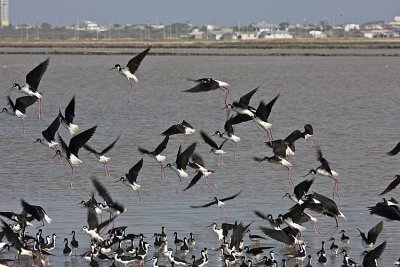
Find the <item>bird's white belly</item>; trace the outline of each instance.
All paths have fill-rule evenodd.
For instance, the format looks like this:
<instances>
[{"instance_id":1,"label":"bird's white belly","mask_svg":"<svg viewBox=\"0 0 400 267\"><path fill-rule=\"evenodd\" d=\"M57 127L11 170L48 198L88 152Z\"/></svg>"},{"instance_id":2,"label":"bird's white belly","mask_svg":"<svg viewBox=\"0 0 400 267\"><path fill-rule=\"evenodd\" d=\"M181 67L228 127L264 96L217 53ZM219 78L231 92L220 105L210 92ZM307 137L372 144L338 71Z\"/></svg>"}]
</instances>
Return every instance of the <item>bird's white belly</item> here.
<instances>
[{"instance_id":1,"label":"bird's white belly","mask_svg":"<svg viewBox=\"0 0 400 267\"><path fill-rule=\"evenodd\" d=\"M259 127L260 127L265 130L267 130L272 128L272 124L261 120L262 119L256 118L255 121Z\"/></svg>"},{"instance_id":2,"label":"bird's white belly","mask_svg":"<svg viewBox=\"0 0 400 267\"><path fill-rule=\"evenodd\" d=\"M155 159L159 162L164 162L166 159L166 157L162 155L159 155L155 156Z\"/></svg>"},{"instance_id":3,"label":"bird's white belly","mask_svg":"<svg viewBox=\"0 0 400 267\"><path fill-rule=\"evenodd\" d=\"M71 154L70 156L70 160L69 158L71 165L76 166L77 166L83 163L83 161L82 161L77 157L75 155Z\"/></svg>"},{"instance_id":4,"label":"bird's white belly","mask_svg":"<svg viewBox=\"0 0 400 267\"><path fill-rule=\"evenodd\" d=\"M109 162L110 158L111 157L107 157L103 155L102 154L99 158L99 161L104 164L108 162Z\"/></svg>"}]
</instances>

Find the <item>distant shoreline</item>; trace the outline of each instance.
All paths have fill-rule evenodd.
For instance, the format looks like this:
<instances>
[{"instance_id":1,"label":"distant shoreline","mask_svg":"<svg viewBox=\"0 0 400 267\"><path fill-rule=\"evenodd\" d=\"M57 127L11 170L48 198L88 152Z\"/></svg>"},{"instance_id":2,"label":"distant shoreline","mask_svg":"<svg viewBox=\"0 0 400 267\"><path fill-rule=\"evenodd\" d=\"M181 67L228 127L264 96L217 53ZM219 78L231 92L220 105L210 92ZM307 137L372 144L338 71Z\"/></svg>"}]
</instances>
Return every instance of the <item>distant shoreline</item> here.
<instances>
[{"instance_id":1,"label":"distant shoreline","mask_svg":"<svg viewBox=\"0 0 400 267\"><path fill-rule=\"evenodd\" d=\"M131 39L89 40L36 40L4 39L0 40L0 54L77 54L98 55L131 54L143 48L151 46L153 48L150 54L157 55L216 55L245 56L339 56L400 56L400 38L386 39L330 39L300 39L278 40L221 40L215 41L193 40L146 40L146 41ZM225 50L230 52L223 52L219 53L218 50ZM359 50L365 51L361 54Z\"/></svg>"}]
</instances>

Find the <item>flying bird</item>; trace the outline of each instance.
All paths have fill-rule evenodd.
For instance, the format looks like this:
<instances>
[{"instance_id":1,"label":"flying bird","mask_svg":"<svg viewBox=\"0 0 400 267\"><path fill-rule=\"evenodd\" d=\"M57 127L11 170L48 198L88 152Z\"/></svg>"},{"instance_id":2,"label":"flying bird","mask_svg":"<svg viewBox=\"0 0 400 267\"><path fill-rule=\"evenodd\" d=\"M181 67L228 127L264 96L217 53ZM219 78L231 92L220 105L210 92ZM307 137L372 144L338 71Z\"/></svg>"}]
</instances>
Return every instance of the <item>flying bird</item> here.
<instances>
[{"instance_id":1,"label":"flying bird","mask_svg":"<svg viewBox=\"0 0 400 267\"><path fill-rule=\"evenodd\" d=\"M194 79L189 79L187 80L192 81L198 83L197 85L187 90L183 91L184 92L194 93L211 91L214 90L219 89L223 91L224 95L224 103L226 107L227 105L227 98L229 94L229 89L227 88L229 85L228 83L210 78L199 78L201 79L192 80Z\"/></svg>"},{"instance_id":2,"label":"flying bird","mask_svg":"<svg viewBox=\"0 0 400 267\"><path fill-rule=\"evenodd\" d=\"M387 155L392 156L394 156L400 152L400 141L391 151L387 152Z\"/></svg>"},{"instance_id":3,"label":"flying bird","mask_svg":"<svg viewBox=\"0 0 400 267\"><path fill-rule=\"evenodd\" d=\"M131 188L132 190L137 192L138 194L139 200L141 203L141 199L139 191L141 187L141 185L137 183L137 178L140 171L143 165L143 158L133 166L125 176L126 177L122 177L117 181L122 181L125 185Z\"/></svg>"},{"instance_id":4,"label":"flying bird","mask_svg":"<svg viewBox=\"0 0 400 267\"><path fill-rule=\"evenodd\" d=\"M161 180L163 179L163 175L165 178L165 175L163 163L166 159L166 157L160 154L166 149L169 140L169 136L166 136L163 140L155 149L156 150L150 151L149 150L139 147L138 146L138 151L143 154L146 154L155 159L160 166L161 172Z\"/></svg>"},{"instance_id":5,"label":"flying bird","mask_svg":"<svg viewBox=\"0 0 400 267\"><path fill-rule=\"evenodd\" d=\"M61 124L69 131L71 135L76 135L79 130L79 126L78 125L73 123L73 120L75 116L75 97L74 95L65 109L65 116L62 115L61 110L59 111L59 115L61 119Z\"/></svg>"},{"instance_id":6,"label":"flying bird","mask_svg":"<svg viewBox=\"0 0 400 267\"><path fill-rule=\"evenodd\" d=\"M242 191L241 189L239 192L234 195L224 198L219 199L219 198L216 197L215 196L213 201L203 205L193 206L189 206L192 208L202 208L209 207L213 205L217 205L218 209L219 207L225 216L224 210L225 202L229 200L231 200L237 197Z\"/></svg>"},{"instance_id":7,"label":"flying bird","mask_svg":"<svg viewBox=\"0 0 400 267\"><path fill-rule=\"evenodd\" d=\"M400 183L400 175L395 175L394 179L387 187L382 193L379 194L382 195L383 195L391 191L397 187Z\"/></svg>"},{"instance_id":8,"label":"flying bird","mask_svg":"<svg viewBox=\"0 0 400 267\"><path fill-rule=\"evenodd\" d=\"M112 68L109 70L117 69L118 72L123 76L128 79L131 89L130 93L129 102L130 103L132 99L132 93L133 89L132 85L131 80L133 80L137 83L139 81L137 77L136 78L135 73L138 69L142 61L147 54L150 50L151 48L149 47L129 60L129 61L126 67L121 67L121 65L117 64Z\"/></svg>"},{"instance_id":9,"label":"flying bird","mask_svg":"<svg viewBox=\"0 0 400 267\"><path fill-rule=\"evenodd\" d=\"M6 107L1 110L7 114L14 115L19 118L20 118L22 123L23 133L25 133L24 123L24 119L27 117L25 113L26 113L26 108L28 107L37 101L37 98L30 96L23 96L16 99L15 104L14 103L10 97L11 96L7 96L8 104L11 108L10 112Z\"/></svg>"}]
</instances>

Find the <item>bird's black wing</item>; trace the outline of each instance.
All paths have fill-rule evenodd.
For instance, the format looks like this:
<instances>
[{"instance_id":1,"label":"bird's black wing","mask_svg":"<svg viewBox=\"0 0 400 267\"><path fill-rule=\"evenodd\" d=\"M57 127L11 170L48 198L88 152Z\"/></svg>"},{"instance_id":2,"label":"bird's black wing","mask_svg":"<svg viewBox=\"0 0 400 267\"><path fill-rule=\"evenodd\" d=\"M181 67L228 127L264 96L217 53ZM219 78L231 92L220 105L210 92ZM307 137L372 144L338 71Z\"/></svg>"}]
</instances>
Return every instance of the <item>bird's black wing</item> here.
<instances>
[{"instance_id":1,"label":"bird's black wing","mask_svg":"<svg viewBox=\"0 0 400 267\"><path fill-rule=\"evenodd\" d=\"M258 117L264 121L267 121L272 109L272 108L279 96L279 93L278 95L267 104L265 104L262 100L259 105L259 106L256 111L256 117Z\"/></svg>"},{"instance_id":2,"label":"bird's black wing","mask_svg":"<svg viewBox=\"0 0 400 267\"><path fill-rule=\"evenodd\" d=\"M304 133L305 134L313 135L313 128L311 124L306 124L304 127L305 130Z\"/></svg>"},{"instance_id":3,"label":"bird's black wing","mask_svg":"<svg viewBox=\"0 0 400 267\"><path fill-rule=\"evenodd\" d=\"M99 152L89 145L88 144L84 144L83 147L85 149L92 153L97 155L101 155L100 152Z\"/></svg>"},{"instance_id":4,"label":"bird's black wing","mask_svg":"<svg viewBox=\"0 0 400 267\"><path fill-rule=\"evenodd\" d=\"M373 266L377 266L376 264L376 260L381 257L382 253L383 253L386 246L386 241L383 242L383 243L378 246L374 249L366 253L363 260L363 264L362 266L372 267Z\"/></svg>"},{"instance_id":5,"label":"bird's black wing","mask_svg":"<svg viewBox=\"0 0 400 267\"><path fill-rule=\"evenodd\" d=\"M106 203L110 204L114 203L108 191L107 190L97 179L93 178L92 179L93 185L94 185L100 196L104 199Z\"/></svg>"},{"instance_id":6,"label":"bird's black wing","mask_svg":"<svg viewBox=\"0 0 400 267\"><path fill-rule=\"evenodd\" d=\"M129 61L127 65L128 68L131 73L133 74L136 72L140 65L142 61L147 54L150 50L151 48L149 47L131 59Z\"/></svg>"},{"instance_id":7,"label":"bird's black wing","mask_svg":"<svg viewBox=\"0 0 400 267\"><path fill-rule=\"evenodd\" d=\"M395 178L387 187L380 195L383 195L389 192L395 188L400 184L400 175L396 175Z\"/></svg>"},{"instance_id":8,"label":"bird's black wing","mask_svg":"<svg viewBox=\"0 0 400 267\"><path fill-rule=\"evenodd\" d=\"M61 121L59 116L57 116L53 122L48 126L48 128L43 131L42 132L43 137L47 140L50 141L55 140L55 134L57 131L60 125L60 123Z\"/></svg>"},{"instance_id":9,"label":"bird's black wing","mask_svg":"<svg viewBox=\"0 0 400 267\"><path fill-rule=\"evenodd\" d=\"M75 155L78 155L78 152L81 147L92 137L96 130L97 126L97 125L91 128L84 131L72 137L70 141L69 147L68 147L70 152Z\"/></svg>"},{"instance_id":10,"label":"bird's black wing","mask_svg":"<svg viewBox=\"0 0 400 267\"><path fill-rule=\"evenodd\" d=\"M377 203L376 206L372 207L368 207L370 214L375 214L379 216L393 220L397 220L400 221L400 211L398 207L396 206L389 206L381 203Z\"/></svg>"},{"instance_id":11,"label":"bird's black wing","mask_svg":"<svg viewBox=\"0 0 400 267\"><path fill-rule=\"evenodd\" d=\"M231 125L235 125L240 123L252 120L253 118L247 115L243 114L236 114L235 116L230 119L230 123Z\"/></svg>"},{"instance_id":12,"label":"bird's black wing","mask_svg":"<svg viewBox=\"0 0 400 267\"><path fill-rule=\"evenodd\" d=\"M39 218L38 210L38 206L35 206L28 203L22 199L21 200L21 204L23 208L26 212L26 213L30 214L37 219Z\"/></svg>"},{"instance_id":13,"label":"bird's black wing","mask_svg":"<svg viewBox=\"0 0 400 267\"><path fill-rule=\"evenodd\" d=\"M64 117L67 122L68 123L72 123L75 116L75 97L74 95L65 109L65 117Z\"/></svg>"},{"instance_id":14,"label":"bird's black wing","mask_svg":"<svg viewBox=\"0 0 400 267\"><path fill-rule=\"evenodd\" d=\"M215 149L218 149L218 145L203 131L200 132L200 133L204 141L210 146Z\"/></svg>"},{"instance_id":15,"label":"bird's black wing","mask_svg":"<svg viewBox=\"0 0 400 267\"><path fill-rule=\"evenodd\" d=\"M191 124L184 120L183 120L181 124L181 125L189 128L194 129L194 128Z\"/></svg>"},{"instance_id":16,"label":"bird's black wing","mask_svg":"<svg viewBox=\"0 0 400 267\"><path fill-rule=\"evenodd\" d=\"M181 134L185 132L185 130L183 126L184 125L178 124L174 124L176 125L173 125L163 132L162 131L161 135L168 136L177 134Z\"/></svg>"},{"instance_id":17,"label":"bird's black wing","mask_svg":"<svg viewBox=\"0 0 400 267\"><path fill-rule=\"evenodd\" d=\"M60 133L57 133L58 137L58 141L60 145L60 149L61 153L63 153L62 155L66 158L68 158L70 154L70 152L67 145L60 135L58 134Z\"/></svg>"},{"instance_id":18,"label":"bird's black wing","mask_svg":"<svg viewBox=\"0 0 400 267\"><path fill-rule=\"evenodd\" d=\"M241 97L240 96L239 103L242 106L246 106L246 108L249 104L251 97L257 92L258 88L258 87L254 89L253 90L246 94Z\"/></svg>"},{"instance_id":19,"label":"bird's black wing","mask_svg":"<svg viewBox=\"0 0 400 267\"><path fill-rule=\"evenodd\" d=\"M382 231L383 229L383 221L380 222L368 231L368 239L375 244L377 239L377 238Z\"/></svg>"},{"instance_id":20,"label":"bird's black wing","mask_svg":"<svg viewBox=\"0 0 400 267\"><path fill-rule=\"evenodd\" d=\"M240 223L235 226L234 225L233 231L231 237L230 248L236 247L234 248L239 248L240 243L243 239L245 233L252 223L252 222L245 226L244 226L243 222L240 222Z\"/></svg>"},{"instance_id":21,"label":"bird's black wing","mask_svg":"<svg viewBox=\"0 0 400 267\"><path fill-rule=\"evenodd\" d=\"M89 207L88 210L87 221L89 230L91 230L96 229L99 223L98 220L96 212L94 208L93 207Z\"/></svg>"},{"instance_id":22,"label":"bird's black wing","mask_svg":"<svg viewBox=\"0 0 400 267\"><path fill-rule=\"evenodd\" d=\"M9 243L13 243L17 248L22 248L24 247L20 240L19 239L17 235L5 221L1 220L2 224L3 224L2 228L7 239Z\"/></svg>"},{"instance_id":23,"label":"bird's black wing","mask_svg":"<svg viewBox=\"0 0 400 267\"><path fill-rule=\"evenodd\" d=\"M294 187L294 193L297 199L299 200L306 194L313 183L314 181L314 179L310 179L312 180L305 180L301 182Z\"/></svg>"},{"instance_id":24,"label":"bird's black wing","mask_svg":"<svg viewBox=\"0 0 400 267\"><path fill-rule=\"evenodd\" d=\"M192 179L188 186L184 189L182 190L185 191L189 189L197 183L201 178L203 174L201 173L203 172L197 172L197 173Z\"/></svg>"},{"instance_id":25,"label":"bird's black wing","mask_svg":"<svg viewBox=\"0 0 400 267\"><path fill-rule=\"evenodd\" d=\"M254 210L255 215L265 220L269 220L268 219L267 215L266 215L262 212L256 210L255 212Z\"/></svg>"},{"instance_id":26,"label":"bird's black wing","mask_svg":"<svg viewBox=\"0 0 400 267\"><path fill-rule=\"evenodd\" d=\"M199 165L204 167L205 166L204 161L200 155L196 153L193 153L192 157L191 157L193 162Z\"/></svg>"},{"instance_id":27,"label":"bird's black wing","mask_svg":"<svg viewBox=\"0 0 400 267\"><path fill-rule=\"evenodd\" d=\"M14 103L9 95L5 98L7 99L7 103L11 108L15 113L15 110L16 108Z\"/></svg>"},{"instance_id":28,"label":"bird's black wing","mask_svg":"<svg viewBox=\"0 0 400 267\"><path fill-rule=\"evenodd\" d=\"M280 230L276 230L265 227L260 227L261 230L264 234L273 239L288 245L292 245L294 242L294 238L285 233L284 231Z\"/></svg>"},{"instance_id":29,"label":"bird's black wing","mask_svg":"<svg viewBox=\"0 0 400 267\"><path fill-rule=\"evenodd\" d=\"M47 69L49 62L49 58L46 59L46 60L41 63L27 74L26 79L26 83L30 85L30 89L35 92L36 92L40 82L43 75Z\"/></svg>"},{"instance_id":30,"label":"bird's black wing","mask_svg":"<svg viewBox=\"0 0 400 267\"><path fill-rule=\"evenodd\" d=\"M317 149L317 155L318 155L317 157L321 164L321 168L325 170L331 175L332 175L332 173L328 162L322 155L322 153L320 149Z\"/></svg>"},{"instance_id":31,"label":"bird's black wing","mask_svg":"<svg viewBox=\"0 0 400 267\"><path fill-rule=\"evenodd\" d=\"M162 153L166 148L169 140L169 135L167 135L163 140L156 148L154 151L154 155L158 155Z\"/></svg>"},{"instance_id":32,"label":"bird's black wing","mask_svg":"<svg viewBox=\"0 0 400 267\"><path fill-rule=\"evenodd\" d=\"M105 148L100 152L102 156L103 155L105 154L112 149L118 140L119 140L120 136L118 136L110 145Z\"/></svg>"},{"instance_id":33,"label":"bird's black wing","mask_svg":"<svg viewBox=\"0 0 400 267\"><path fill-rule=\"evenodd\" d=\"M393 156L399 153L400 151L400 141L391 151L387 152L387 155L392 156Z\"/></svg>"},{"instance_id":34,"label":"bird's black wing","mask_svg":"<svg viewBox=\"0 0 400 267\"><path fill-rule=\"evenodd\" d=\"M199 92L204 92L212 90L217 89L220 87L218 82L210 78L203 78L195 80L191 79L187 79L198 83L197 85L187 90L182 91L184 92L196 93Z\"/></svg>"},{"instance_id":35,"label":"bird's black wing","mask_svg":"<svg viewBox=\"0 0 400 267\"><path fill-rule=\"evenodd\" d=\"M188 163L190 158L193 154L195 150L197 143L198 142L195 142L193 143L181 153L179 155L177 158L176 164L178 169L186 169L186 167Z\"/></svg>"},{"instance_id":36,"label":"bird's black wing","mask_svg":"<svg viewBox=\"0 0 400 267\"><path fill-rule=\"evenodd\" d=\"M208 207L217 203L216 202L215 200L211 202L203 205L193 206L188 206L192 208L197 208Z\"/></svg>"},{"instance_id":37,"label":"bird's black wing","mask_svg":"<svg viewBox=\"0 0 400 267\"><path fill-rule=\"evenodd\" d=\"M221 199L220 200L224 202L225 201L231 200L237 197L242 191L241 189L239 192L232 196Z\"/></svg>"},{"instance_id":38,"label":"bird's black wing","mask_svg":"<svg viewBox=\"0 0 400 267\"><path fill-rule=\"evenodd\" d=\"M127 178L131 184L134 182L136 182L138 175L143 165L143 158L140 160L129 170L128 175L126 175Z\"/></svg>"},{"instance_id":39,"label":"bird's black wing","mask_svg":"<svg viewBox=\"0 0 400 267\"><path fill-rule=\"evenodd\" d=\"M23 113L25 113L27 107L28 107L33 104L37 101L37 98L30 96L24 96L17 98L15 104L15 108Z\"/></svg>"},{"instance_id":40,"label":"bird's black wing","mask_svg":"<svg viewBox=\"0 0 400 267\"><path fill-rule=\"evenodd\" d=\"M229 136L233 135L234 133L234 129L232 125L233 125L232 123L232 119L234 118L233 116L227 120L224 125L224 129L225 131L228 135Z\"/></svg>"}]
</instances>

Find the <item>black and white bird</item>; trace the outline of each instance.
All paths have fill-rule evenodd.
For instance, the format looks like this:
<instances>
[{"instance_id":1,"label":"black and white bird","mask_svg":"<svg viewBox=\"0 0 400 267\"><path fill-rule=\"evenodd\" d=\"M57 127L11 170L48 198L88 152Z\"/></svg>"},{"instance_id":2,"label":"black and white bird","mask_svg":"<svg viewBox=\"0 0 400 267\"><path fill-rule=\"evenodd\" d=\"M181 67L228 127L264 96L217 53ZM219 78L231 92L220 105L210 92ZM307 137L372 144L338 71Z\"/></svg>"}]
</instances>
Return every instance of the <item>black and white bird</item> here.
<instances>
[{"instance_id":1,"label":"black and white bird","mask_svg":"<svg viewBox=\"0 0 400 267\"><path fill-rule=\"evenodd\" d=\"M56 155L60 155L66 159L71 167L72 171L71 176L70 185L72 188L72 180L74 173L74 166L77 166L83 163L83 161L79 159L78 154L79 151L82 146L92 137L96 130L97 126L97 125L76 135L71 138L68 147L66 144L59 134L58 133L58 138L60 146L60 148L56 151Z\"/></svg>"},{"instance_id":2,"label":"black and white bird","mask_svg":"<svg viewBox=\"0 0 400 267\"><path fill-rule=\"evenodd\" d=\"M317 147L317 158L321 165L315 169L311 169L307 175L310 174L317 174L322 176L326 176L334 180L334 186L332 194L334 199L335 196L339 197L339 188L338 190L339 181L336 177L338 176L338 173L330 168L328 161L323 157L321 150Z\"/></svg>"},{"instance_id":3,"label":"black and white bird","mask_svg":"<svg viewBox=\"0 0 400 267\"><path fill-rule=\"evenodd\" d=\"M361 266L366 267L377 267L378 265L378 261L383 253L386 247L386 241L383 242L383 243L378 246L374 249L369 251L365 251L363 254L364 256L363 261Z\"/></svg>"},{"instance_id":4,"label":"black and white bird","mask_svg":"<svg viewBox=\"0 0 400 267\"><path fill-rule=\"evenodd\" d=\"M41 80L43 75L47 69L48 67L50 58L47 58L46 60L41 63L27 74L26 77L26 84L22 86L18 83L14 83L12 89L16 88L19 91L38 100L39 107L38 114L38 118L40 119L42 115L42 96L38 91L39 84Z\"/></svg>"},{"instance_id":5,"label":"black and white bird","mask_svg":"<svg viewBox=\"0 0 400 267\"><path fill-rule=\"evenodd\" d=\"M58 146L58 142L55 139L55 135L59 128L61 121L60 117L58 115L55 119L42 133L43 138L38 138L35 142L35 143L38 142L41 144L46 145L51 149L55 151L56 151Z\"/></svg>"},{"instance_id":6,"label":"black and white bird","mask_svg":"<svg viewBox=\"0 0 400 267\"><path fill-rule=\"evenodd\" d=\"M47 214L44 209L40 206L32 205L21 199L21 204L26 213L30 214L36 220L40 222L40 220L43 224L44 226L44 219L47 223L51 224L52 220Z\"/></svg>"},{"instance_id":7,"label":"black and white bird","mask_svg":"<svg viewBox=\"0 0 400 267\"><path fill-rule=\"evenodd\" d=\"M225 202L229 200L231 200L237 197L242 191L241 189L239 192L234 195L224 198L218 199L220 198L214 197L214 200L211 202L203 205L189 206L192 208L202 208L209 207L213 205L217 205L217 207L221 209L222 213L225 215L224 210Z\"/></svg>"},{"instance_id":8,"label":"black and white bird","mask_svg":"<svg viewBox=\"0 0 400 267\"><path fill-rule=\"evenodd\" d=\"M285 152L285 157L287 157L290 159L291 156L295 155L295 141L302 137L302 133L298 130L296 130L292 132L284 139L282 139L274 140L269 142L265 142L265 144L269 147L273 149L274 154L278 154L282 156L283 156L282 150L283 151Z\"/></svg>"},{"instance_id":9,"label":"black and white bird","mask_svg":"<svg viewBox=\"0 0 400 267\"><path fill-rule=\"evenodd\" d=\"M181 123L172 125L168 129L161 133L161 135L169 137L169 136L179 134L189 135L193 135L196 139L199 143L200 142L197 137L195 133L195 129L194 128L190 123L185 120L184 119Z\"/></svg>"},{"instance_id":10,"label":"black and white bird","mask_svg":"<svg viewBox=\"0 0 400 267\"><path fill-rule=\"evenodd\" d=\"M109 219L99 224L96 211L92 208L88 208L88 212L87 219L88 226L84 226L82 229L85 233L89 235L93 240L101 242L105 239L100 235L101 231L101 229L109 225L115 218L115 217Z\"/></svg>"},{"instance_id":11,"label":"black and white bird","mask_svg":"<svg viewBox=\"0 0 400 267\"><path fill-rule=\"evenodd\" d=\"M192 81L198 83L197 85L187 90L183 91L184 92L194 93L211 91L214 90L219 89L223 91L224 95L224 103L226 107L227 105L227 98L229 94L229 89L227 88L229 85L228 83L211 78L201 78L196 80L190 79L187 80Z\"/></svg>"},{"instance_id":12,"label":"black and white bird","mask_svg":"<svg viewBox=\"0 0 400 267\"><path fill-rule=\"evenodd\" d=\"M119 140L120 136L118 136L112 143L102 150L100 151L95 150L94 148L87 144L85 144L84 143L83 148L94 154L104 166L105 170L105 175L108 177L110 177L110 173L108 167L108 162L109 162L111 158L104 155L107 153L112 149L118 140Z\"/></svg>"},{"instance_id":13,"label":"black and white bird","mask_svg":"<svg viewBox=\"0 0 400 267\"><path fill-rule=\"evenodd\" d=\"M396 155L400 152L400 141L391 151L387 152L387 155L391 156L395 156Z\"/></svg>"},{"instance_id":14,"label":"black and white bird","mask_svg":"<svg viewBox=\"0 0 400 267\"><path fill-rule=\"evenodd\" d=\"M204 161L200 155L196 153L193 153L190 160L189 159L188 166L189 166L198 172L197 175L199 172L203 175L201 176L195 176L190 183L190 184L187 189L188 189L195 184L196 184L201 177L204 177L207 185L209 187L215 187L215 182L211 179L211 175L215 172L214 171L206 168L205 165Z\"/></svg>"},{"instance_id":15,"label":"black and white bird","mask_svg":"<svg viewBox=\"0 0 400 267\"><path fill-rule=\"evenodd\" d=\"M214 140L203 131L200 132L202 133L200 133L203 139L211 148L210 152L218 156L217 162L220 164L223 164L223 154L227 153L222 149L223 145L228 141L226 140L225 140L218 146Z\"/></svg>"},{"instance_id":16,"label":"black and white bird","mask_svg":"<svg viewBox=\"0 0 400 267\"><path fill-rule=\"evenodd\" d=\"M100 181L92 177L92 182L97 191L100 196L104 199L105 203L100 203L99 206L102 209L110 213L110 219L114 218L115 216L127 211L127 210L122 203L115 201L111 198L110 194L108 191ZM114 221L113 223L113 229L114 227Z\"/></svg>"},{"instance_id":17,"label":"black and white bird","mask_svg":"<svg viewBox=\"0 0 400 267\"><path fill-rule=\"evenodd\" d=\"M362 244L365 249L370 250L371 250L374 245L376 242L377 238L382 231L383 229L383 221L380 222L368 231L367 235L358 228L357 229L360 233L360 235L362 239Z\"/></svg>"},{"instance_id":18,"label":"black and white bird","mask_svg":"<svg viewBox=\"0 0 400 267\"><path fill-rule=\"evenodd\" d=\"M341 230L338 234L342 234L341 235L340 239L344 246L347 246L350 242L350 237L345 234L345 230Z\"/></svg>"},{"instance_id":19,"label":"black and white bird","mask_svg":"<svg viewBox=\"0 0 400 267\"><path fill-rule=\"evenodd\" d=\"M151 157L155 159L160 166L161 172L161 180L163 179L163 175L165 177L163 162L166 160L166 157L160 154L166 149L169 140L169 136L166 136L163 140L155 149L156 150L150 151L149 150L139 147L138 146L138 151L143 154L149 155Z\"/></svg>"},{"instance_id":20,"label":"black and white bird","mask_svg":"<svg viewBox=\"0 0 400 267\"><path fill-rule=\"evenodd\" d=\"M287 168L288 172L288 180L290 185L294 185L294 183L292 179L291 170L292 165L289 161L285 159L284 151L280 151L284 153L277 153L277 151L276 150L273 156L256 157L252 157L255 161L261 163L259 162L267 161L271 163L280 164Z\"/></svg>"},{"instance_id":21,"label":"black and white bird","mask_svg":"<svg viewBox=\"0 0 400 267\"><path fill-rule=\"evenodd\" d=\"M214 135L218 135L220 138L233 142L235 145L235 150L234 155L236 154L236 150L238 142L240 142L241 138L239 136L235 135L233 126L232 125L232 120L233 116L225 122L224 127L224 132L221 133L220 131L215 131Z\"/></svg>"},{"instance_id":22,"label":"black and white bird","mask_svg":"<svg viewBox=\"0 0 400 267\"><path fill-rule=\"evenodd\" d=\"M382 217L392 220L395 220L400 221L400 210L399 206L395 205L389 205L387 200L382 202L378 202L375 206L372 207L368 207L370 214L375 214Z\"/></svg>"},{"instance_id":23,"label":"black and white bird","mask_svg":"<svg viewBox=\"0 0 400 267\"><path fill-rule=\"evenodd\" d=\"M118 181L122 181L125 185L131 188L132 190L137 192L138 194L139 200L141 203L141 199L139 191L141 187L141 185L137 183L137 178L140 171L143 165L143 158L140 160L132 167L131 168L128 173L125 174L125 177L121 177Z\"/></svg>"},{"instance_id":24,"label":"black and white bird","mask_svg":"<svg viewBox=\"0 0 400 267\"><path fill-rule=\"evenodd\" d=\"M110 70L116 69L121 75L128 79L131 89L130 94L129 101L130 103L132 99L132 95L133 87L131 81L132 79L136 82L138 82L139 81L137 77L136 78L135 73L138 69L142 61L147 54L150 50L151 48L149 47L129 60L129 61L126 67L121 67L121 65L117 64L112 68Z\"/></svg>"},{"instance_id":25,"label":"black and white bird","mask_svg":"<svg viewBox=\"0 0 400 267\"><path fill-rule=\"evenodd\" d=\"M267 104L266 104L262 101L260 102L255 114L255 118L254 120L256 124L259 128L264 130L267 134L270 142L273 140L272 129L272 124L268 121L272 108L279 96L279 94L274 98Z\"/></svg>"},{"instance_id":26,"label":"black and white bird","mask_svg":"<svg viewBox=\"0 0 400 267\"><path fill-rule=\"evenodd\" d=\"M15 105L10 96L7 96L8 105L9 105L11 109L10 112L7 108L3 108L2 111L3 112L7 114L14 115L19 118L20 118L22 123L23 133L25 133L24 123L24 119L27 117L26 114L26 108L30 106L37 101L37 98L30 96L23 96L16 99L15 103Z\"/></svg>"},{"instance_id":27,"label":"black and white bird","mask_svg":"<svg viewBox=\"0 0 400 267\"><path fill-rule=\"evenodd\" d=\"M304 132L302 132L302 136L307 142L314 151L315 149L315 144L313 140L313 137L314 133L313 128L311 124L306 124L304 127Z\"/></svg>"},{"instance_id":28,"label":"black and white bird","mask_svg":"<svg viewBox=\"0 0 400 267\"><path fill-rule=\"evenodd\" d=\"M249 106L250 99L251 99L253 95L257 92L258 88L258 87L248 93L240 97L239 101L235 101L231 104L226 105L233 110L237 113L243 115L245 115L251 117L252 119L256 117L255 116L256 111L253 107Z\"/></svg>"},{"instance_id":29,"label":"black and white bird","mask_svg":"<svg viewBox=\"0 0 400 267\"><path fill-rule=\"evenodd\" d=\"M195 150L197 142L194 142L187 148L182 152L181 151L181 146L179 147L175 162L173 164L169 163L165 166L167 167L174 171L178 176L180 181L184 178L188 177L188 173L186 172L186 168L188 164L190 158L193 154Z\"/></svg>"},{"instance_id":30,"label":"black and white bird","mask_svg":"<svg viewBox=\"0 0 400 267\"><path fill-rule=\"evenodd\" d=\"M287 193L281 198L286 197L287 197L296 203L301 204L303 203L303 199L302 201L303 196L307 194L310 188L314 181L314 179L310 179L312 180L305 180L299 183L293 188L294 194L292 195L289 193Z\"/></svg>"},{"instance_id":31,"label":"black and white bird","mask_svg":"<svg viewBox=\"0 0 400 267\"><path fill-rule=\"evenodd\" d=\"M75 97L74 95L65 109L64 116L62 115L61 110L60 108L59 113L59 115L61 119L61 124L69 131L71 135L75 135L77 134L79 130L79 126L78 125L73 123L73 122L75 115Z\"/></svg>"}]
</instances>

